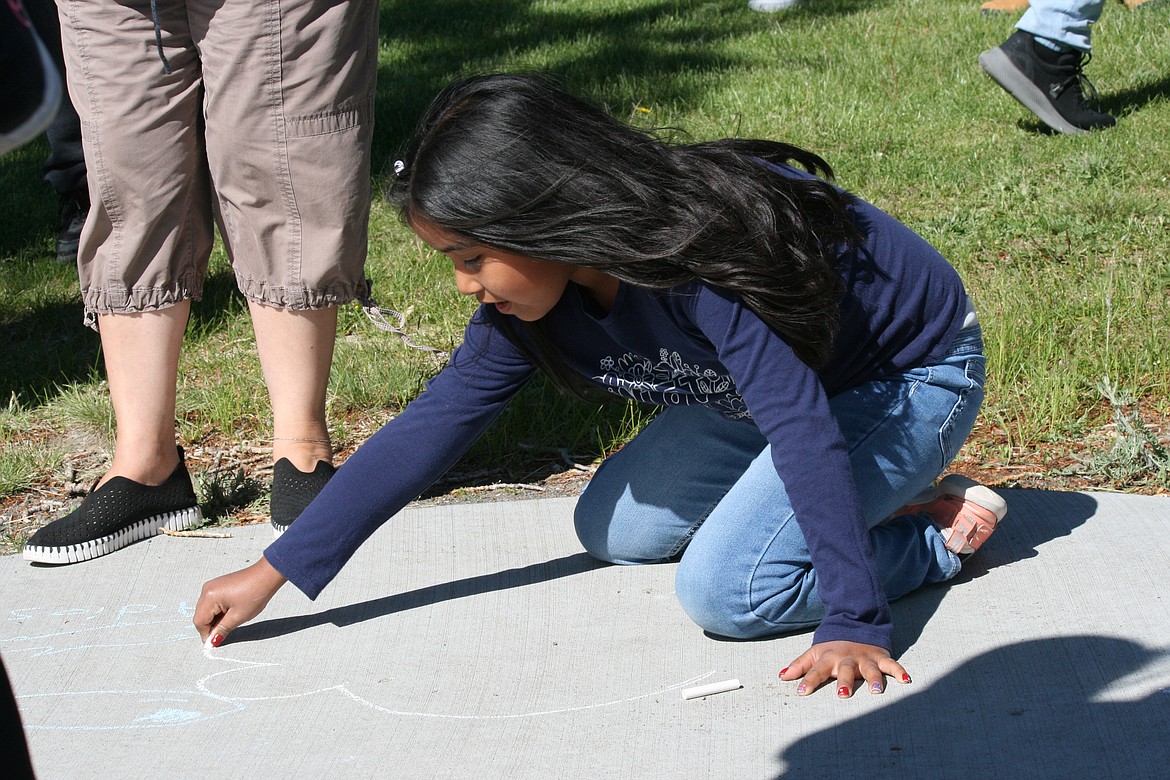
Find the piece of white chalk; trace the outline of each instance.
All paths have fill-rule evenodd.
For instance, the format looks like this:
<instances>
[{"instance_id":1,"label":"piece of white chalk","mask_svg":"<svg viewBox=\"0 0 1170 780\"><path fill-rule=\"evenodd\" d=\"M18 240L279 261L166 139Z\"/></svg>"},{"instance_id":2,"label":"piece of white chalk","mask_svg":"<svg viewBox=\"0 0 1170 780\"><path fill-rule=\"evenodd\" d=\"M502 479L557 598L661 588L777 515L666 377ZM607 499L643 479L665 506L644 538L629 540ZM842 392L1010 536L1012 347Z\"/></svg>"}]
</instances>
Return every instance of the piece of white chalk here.
<instances>
[{"instance_id":1,"label":"piece of white chalk","mask_svg":"<svg viewBox=\"0 0 1170 780\"><path fill-rule=\"evenodd\" d=\"M682 695L684 699L692 699L720 693L727 692L743 688L738 678L724 681L682 689Z\"/></svg>"}]
</instances>

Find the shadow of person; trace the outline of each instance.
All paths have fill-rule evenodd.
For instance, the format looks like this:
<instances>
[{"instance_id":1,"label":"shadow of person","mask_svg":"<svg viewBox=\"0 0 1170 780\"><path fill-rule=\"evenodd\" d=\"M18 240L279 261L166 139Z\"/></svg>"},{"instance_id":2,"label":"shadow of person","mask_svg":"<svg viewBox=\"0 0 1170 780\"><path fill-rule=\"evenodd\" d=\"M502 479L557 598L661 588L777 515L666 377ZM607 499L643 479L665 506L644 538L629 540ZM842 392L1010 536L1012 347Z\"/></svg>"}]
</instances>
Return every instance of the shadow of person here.
<instances>
[{"instance_id":1,"label":"shadow of person","mask_svg":"<svg viewBox=\"0 0 1170 780\"><path fill-rule=\"evenodd\" d=\"M1170 759L1167 725L1170 721L1170 652L1144 647L1128 640L1094 635L1078 635L1033 640L1001 647L971 659L923 691L796 741L778 755L785 767L777 778L833 777L900 778L914 777L945 778L1150 778L1165 775Z\"/></svg>"},{"instance_id":2,"label":"shadow of person","mask_svg":"<svg viewBox=\"0 0 1170 780\"><path fill-rule=\"evenodd\" d=\"M342 627L405 611L456 599L535 584L584 573L591 570L609 566L581 552L556 559L439 584L330 609L314 614L261 620L243 625L232 631L229 642L234 643L257 641L294 633L317 626L327 624Z\"/></svg>"},{"instance_id":3,"label":"shadow of person","mask_svg":"<svg viewBox=\"0 0 1170 780\"><path fill-rule=\"evenodd\" d=\"M1029 490L1001 490L1008 502L1009 512L1001 528L970 561L959 576L942 585L924 588L893 604L896 625L895 652L899 655L916 642L926 623L936 611L947 589L983 575L993 567L1037 556L1037 549L1048 540L1067 535L1093 515L1098 502L1087 494ZM322 611L315 614L266 619L243 625L232 632L230 642L256 641L289 634L328 623L340 627L454 599L534 584L583 573L606 565L583 552L547 561L440 584ZM707 637L721 641L730 641L706 632Z\"/></svg>"},{"instance_id":4,"label":"shadow of person","mask_svg":"<svg viewBox=\"0 0 1170 780\"><path fill-rule=\"evenodd\" d=\"M947 591L983 576L996 567L1037 557L1045 543L1070 534L1095 514L1098 504L1092 496L1084 493L1011 489L998 491L1007 501L1008 513L991 538L966 562L958 575L947 582L921 588L891 604L896 628L894 638L895 654L900 655L917 642L928 620L935 614Z\"/></svg>"},{"instance_id":5,"label":"shadow of person","mask_svg":"<svg viewBox=\"0 0 1170 780\"><path fill-rule=\"evenodd\" d=\"M1008 513L991 538L964 566L962 573L951 582L956 584L981 576L995 567L1037 556L1042 545L1055 539L1068 536L1097 512L1098 502L1093 496L1085 493L1038 490L1011 489L998 491L1007 501Z\"/></svg>"}]
</instances>

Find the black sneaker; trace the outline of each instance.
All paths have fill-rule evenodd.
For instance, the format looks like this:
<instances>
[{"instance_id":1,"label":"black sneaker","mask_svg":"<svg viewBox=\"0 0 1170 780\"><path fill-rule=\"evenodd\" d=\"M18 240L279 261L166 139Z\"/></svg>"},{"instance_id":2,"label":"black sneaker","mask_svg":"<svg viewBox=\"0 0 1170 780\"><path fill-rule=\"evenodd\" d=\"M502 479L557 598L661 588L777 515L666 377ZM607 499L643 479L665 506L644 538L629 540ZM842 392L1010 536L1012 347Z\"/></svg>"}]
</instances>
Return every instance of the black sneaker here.
<instances>
[{"instance_id":1,"label":"black sneaker","mask_svg":"<svg viewBox=\"0 0 1170 780\"><path fill-rule=\"evenodd\" d=\"M272 528L276 538L283 534L303 511L316 497L332 477L337 469L326 461L318 461L314 471L308 473L299 471L287 458L282 458L274 464L272 489L270 503Z\"/></svg>"},{"instance_id":2,"label":"black sneaker","mask_svg":"<svg viewBox=\"0 0 1170 780\"><path fill-rule=\"evenodd\" d=\"M59 264L76 264L80 238L90 207L89 194L84 190L60 196L59 203L59 229L56 247L56 259Z\"/></svg>"},{"instance_id":3,"label":"black sneaker","mask_svg":"<svg viewBox=\"0 0 1170 780\"><path fill-rule=\"evenodd\" d=\"M0 3L0 97L0 155L20 146L36 137L50 124L56 115L63 93L63 86L55 64L49 52L34 30L23 6L18 0Z\"/></svg>"},{"instance_id":4,"label":"black sneaker","mask_svg":"<svg viewBox=\"0 0 1170 780\"><path fill-rule=\"evenodd\" d=\"M1096 99L1096 92L1082 73L1082 52L1075 50L1057 52L1037 42L1032 34L1018 29L1005 43L981 54L977 60L991 78L1048 126L1058 132L1072 134L1115 126L1116 120L1113 116L1095 110L1086 105L1082 85L1087 87L1091 98Z\"/></svg>"},{"instance_id":5,"label":"black sneaker","mask_svg":"<svg viewBox=\"0 0 1170 780\"><path fill-rule=\"evenodd\" d=\"M157 534L160 526L172 530L184 530L201 522L202 517L180 447L178 465L165 482L158 486L143 485L124 477L116 476L87 495L76 510L38 530L23 547L23 559L39 563L66 564L88 560L113 552L134 542Z\"/></svg>"}]
</instances>

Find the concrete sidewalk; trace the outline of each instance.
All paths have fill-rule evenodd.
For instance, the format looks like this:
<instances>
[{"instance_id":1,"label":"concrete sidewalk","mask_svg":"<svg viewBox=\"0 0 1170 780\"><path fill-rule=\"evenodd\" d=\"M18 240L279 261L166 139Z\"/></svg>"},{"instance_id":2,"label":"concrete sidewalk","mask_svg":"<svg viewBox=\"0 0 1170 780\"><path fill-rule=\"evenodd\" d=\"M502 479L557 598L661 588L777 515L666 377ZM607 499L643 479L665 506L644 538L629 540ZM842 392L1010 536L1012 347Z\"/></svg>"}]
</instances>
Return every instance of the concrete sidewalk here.
<instances>
[{"instance_id":1,"label":"concrete sidewalk","mask_svg":"<svg viewBox=\"0 0 1170 780\"><path fill-rule=\"evenodd\" d=\"M1170 770L1170 498L1004 490L1011 512L1002 527L956 582L922 591L895 604L898 653L916 682L841 701L828 689L802 699L776 673L809 645L809 634L758 642L724 642L704 636L684 615L673 597L673 565L611 568L588 559L572 537L572 498L408 509L373 537L316 603L287 587L254 624L241 628L219 650L204 650L189 622L202 580L252 563L271 539L268 526L234 528L230 540L157 537L93 562L58 568L33 567L17 557L0 558L0 648L18 700L39 778L400 778L1154 778ZM684 701L681 688L733 678L741 690Z\"/></svg>"}]
</instances>

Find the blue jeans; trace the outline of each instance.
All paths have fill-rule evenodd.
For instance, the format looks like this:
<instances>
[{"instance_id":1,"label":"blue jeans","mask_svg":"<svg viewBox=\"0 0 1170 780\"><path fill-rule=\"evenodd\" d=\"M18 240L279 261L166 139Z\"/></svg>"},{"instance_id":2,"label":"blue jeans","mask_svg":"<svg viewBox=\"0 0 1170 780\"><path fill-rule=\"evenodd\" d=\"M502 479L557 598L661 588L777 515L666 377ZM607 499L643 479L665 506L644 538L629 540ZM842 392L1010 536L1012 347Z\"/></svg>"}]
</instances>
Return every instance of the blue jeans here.
<instances>
[{"instance_id":1,"label":"blue jeans","mask_svg":"<svg viewBox=\"0 0 1170 780\"><path fill-rule=\"evenodd\" d=\"M807 545L771 459L770 445L751 421L732 421L704 407L681 406L665 409L633 441L603 463L578 502L575 514L576 533L587 551L600 560L621 564L667 562L681 555L676 575L676 593L683 608L701 628L723 637L756 638L814 626L825 615ZM889 599L896 599L927 583L946 581L959 572L960 564L927 516L889 516L927 488L953 459L971 431L983 398L985 363L981 333L977 325L960 332L945 357L936 364L866 383L833 397L829 403L849 449L854 476L871 535L876 568Z\"/></svg>"},{"instance_id":2,"label":"blue jeans","mask_svg":"<svg viewBox=\"0 0 1170 780\"><path fill-rule=\"evenodd\" d=\"M1086 52L1091 49L1091 26L1098 20L1103 10L1105 0L1030 0L1030 6L1018 22L1016 28L1067 47Z\"/></svg>"}]
</instances>

